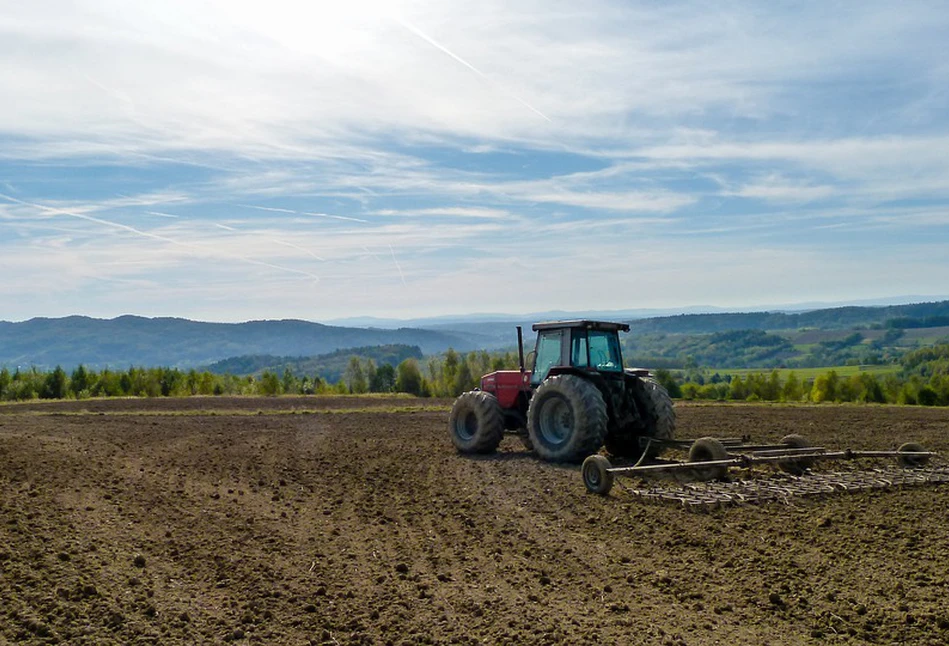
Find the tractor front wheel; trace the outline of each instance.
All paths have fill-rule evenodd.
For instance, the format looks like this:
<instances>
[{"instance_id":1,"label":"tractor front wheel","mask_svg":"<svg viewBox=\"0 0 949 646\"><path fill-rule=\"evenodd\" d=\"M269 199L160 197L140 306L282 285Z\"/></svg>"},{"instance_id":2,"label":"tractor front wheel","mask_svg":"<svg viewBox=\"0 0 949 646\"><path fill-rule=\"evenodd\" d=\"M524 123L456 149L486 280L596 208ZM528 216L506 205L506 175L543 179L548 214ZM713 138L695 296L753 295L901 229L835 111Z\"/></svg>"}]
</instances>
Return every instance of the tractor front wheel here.
<instances>
[{"instance_id":1,"label":"tractor front wheel","mask_svg":"<svg viewBox=\"0 0 949 646\"><path fill-rule=\"evenodd\" d=\"M528 412L528 435L534 449L541 458L555 462L577 462L597 451L602 446L607 429L607 407L600 390L593 383L574 375L557 375L547 379L539 386L530 401Z\"/></svg>"},{"instance_id":2,"label":"tractor front wheel","mask_svg":"<svg viewBox=\"0 0 949 646\"><path fill-rule=\"evenodd\" d=\"M491 453L496 450L503 437L504 431L503 415L499 403L494 395L481 391L471 391L464 393L457 398L450 413L448 426L451 439L457 450L462 453Z\"/></svg>"}]
</instances>

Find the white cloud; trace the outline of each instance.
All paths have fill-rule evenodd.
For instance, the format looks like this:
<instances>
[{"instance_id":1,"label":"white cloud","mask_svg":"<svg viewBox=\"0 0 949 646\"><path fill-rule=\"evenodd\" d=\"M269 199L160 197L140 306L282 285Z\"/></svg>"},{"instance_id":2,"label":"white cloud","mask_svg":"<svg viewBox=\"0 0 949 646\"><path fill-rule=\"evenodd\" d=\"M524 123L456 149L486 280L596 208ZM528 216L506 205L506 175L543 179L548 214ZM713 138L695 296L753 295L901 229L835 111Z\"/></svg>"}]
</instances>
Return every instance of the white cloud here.
<instances>
[{"instance_id":1,"label":"white cloud","mask_svg":"<svg viewBox=\"0 0 949 646\"><path fill-rule=\"evenodd\" d=\"M795 181L777 174L771 174L756 179L752 182L744 184L733 189L725 189L720 195L759 199L776 202L808 202L829 197L835 194L836 190L832 185L812 185L805 182Z\"/></svg>"},{"instance_id":2,"label":"white cloud","mask_svg":"<svg viewBox=\"0 0 949 646\"><path fill-rule=\"evenodd\" d=\"M0 95L16 99L0 103L0 252L10 295L66 274L45 302L46 315L83 307L233 318L275 315L314 318L375 311L477 309L647 305L774 299L775 285L810 300L859 291L870 283L889 293L918 293L918 275L899 282L894 267L943 276L948 263L923 244L949 236L945 217L949 188L949 73L944 46L949 14L939 2L784 5L754 3L539 2L328 1L172 0L149 4L111 0L39 0L6 6L0 30ZM854 239L876 250L872 262L844 249ZM483 279L500 267L512 270L509 285ZM162 310L191 303L189 313ZM630 302L601 302L614 293ZM44 263L26 257L44 249ZM838 270L848 277L826 282Z\"/></svg>"},{"instance_id":3,"label":"white cloud","mask_svg":"<svg viewBox=\"0 0 949 646\"><path fill-rule=\"evenodd\" d=\"M399 129L505 140L574 141L590 137L619 139L642 130L642 121L677 125L713 113L755 118L796 112L784 88L802 80L829 79L882 62L943 65L938 51L906 46L909 38L945 34L946 13L868 2L857 12L830 6L792 16L743 2L724 7L694 3L644 6L596 2L579 9L574 3L331 2L167 1L157 5L101 0L78 3L44 0L8 7L0 81L3 94L19 98L0 107L0 122L10 131L100 151L219 149L277 156L307 156L327 143ZM515 99L515 95L551 118L552 125ZM446 55L418 35L423 34L456 56Z\"/></svg>"}]
</instances>

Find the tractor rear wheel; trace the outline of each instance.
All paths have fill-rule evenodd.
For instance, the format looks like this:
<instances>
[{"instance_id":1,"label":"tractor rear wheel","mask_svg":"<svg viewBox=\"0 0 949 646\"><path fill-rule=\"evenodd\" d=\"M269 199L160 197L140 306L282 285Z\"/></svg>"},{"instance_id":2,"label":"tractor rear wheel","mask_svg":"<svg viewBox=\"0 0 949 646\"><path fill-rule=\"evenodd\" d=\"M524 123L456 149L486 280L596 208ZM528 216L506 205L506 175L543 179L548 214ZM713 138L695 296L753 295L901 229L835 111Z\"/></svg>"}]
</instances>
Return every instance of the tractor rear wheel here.
<instances>
[{"instance_id":1,"label":"tractor rear wheel","mask_svg":"<svg viewBox=\"0 0 949 646\"><path fill-rule=\"evenodd\" d=\"M638 377L633 387L633 396L640 415L639 423L633 428L621 433L615 432L608 435L606 439L606 448L609 453L616 456L636 459L643 455L643 445L640 441L641 438L652 438L660 440L670 440L674 438L675 424L675 414L672 400L665 388L652 377ZM656 458L662 453L662 445L649 445L645 457L648 461Z\"/></svg>"},{"instance_id":2,"label":"tractor rear wheel","mask_svg":"<svg viewBox=\"0 0 949 646\"><path fill-rule=\"evenodd\" d=\"M675 414L672 400L666 389L656 380L651 377L644 377L639 380L642 385L639 399L645 407L647 415L646 425L647 436L662 440L670 440L674 438L675 424Z\"/></svg>"},{"instance_id":3,"label":"tractor rear wheel","mask_svg":"<svg viewBox=\"0 0 949 646\"><path fill-rule=\"evenodd\" d=\"M451 439L457 450L463 453L493 453L503 438L504 426L501 408L495 396L484 391L470 391L464 393L457 398L450 413L448 426Z\"/></svg>"},{"instance_id":4,"label":"tractor rear wheel","mask_svg":"<svg viewBox=\"0 0 949 646\"><path fill-rule=\"evenodd\" d=\"M602 446L607 429L607 410L605 401L599 389L587 380L575 375L557 375L547 379L539 386L531 399L528 410L528 434L534 449L541 458L555 462L577 462L597 451Z\"/></svg>"}]
</instances>

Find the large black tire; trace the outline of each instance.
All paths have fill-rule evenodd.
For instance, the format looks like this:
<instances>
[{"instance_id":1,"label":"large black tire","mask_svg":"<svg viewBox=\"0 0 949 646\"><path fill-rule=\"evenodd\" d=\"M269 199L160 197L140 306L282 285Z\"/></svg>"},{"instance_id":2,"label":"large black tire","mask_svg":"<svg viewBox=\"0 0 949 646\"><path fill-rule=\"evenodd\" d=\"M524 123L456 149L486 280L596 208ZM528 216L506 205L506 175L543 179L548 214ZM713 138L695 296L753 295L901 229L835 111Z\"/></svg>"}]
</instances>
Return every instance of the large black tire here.
<instances>
[{"instance_id":1,"label":"large black tire","mask_svg":"<svg viewBox=\"0 0 949 646\"><path fill-rule=\"evenodd\" d=\"M470 391L464 393L457 398L450 412L448 427L451 439L457 450L462 453L491 453L496 450L504 435L503 415L499 403L494 395L480 391Z\"/></svg>"},{"instance_id":2,"label":"large black tire","mask_svg":"<svg viewBox=\"0 0 949 646\"><path fill-rule=\"evenodd\" d=\"M675 413L672 400L665 388L652 377L644 377L639 379L640 386L637 393L638 401L646 410L646 436L663 440L670 440L674 438L675 426Z\"/></svg>"},{"instance_id":3,"label":"large black tire","mask_svg":"<svg viewBox=\"0 0 949 646\"><path fill-rule=\"evenodd\" d=\"M637 407L643 415L633 432L613 433L607 436L605 443L608 453L619 457L638 458L643 455L643 447L640 442L640 438L653 438L663 440L670 440L674 438L675 426L675 413L672 400L665 388L652 377L638 377L635 383L633 391ZM648 459L655 459L663 451L660 445L650 445L644 457Z\"/></svg>"},{"instance_id":4,"label":"large black tire","mask_svg":"<svg viewBox=\"0 0 949 646\"><path fill-rule=\"evenodd\" d=\"M607 407L602 395L596 385L576 375L559 375L548 378L539 386L531 399L528 410L528 435L535 451L542 459L555 462L578 462L599 450L603 443L607 429Z\"/></svg>"},{"instance_id":5,"label":"large black tire","mask_svg":"<svg viewBox=\"0 0 949 646\"><path fill-rule=\"evenodd\" d=\"M695 441L690 448L687 462L704 462L724 460L729 458L727 450L719 440L713 437L704 437ZM727 475L727 465L712 465L712 466L693 468L693 473L698 480L702 481L721 480Z\"/></svg>"}]
</instances>

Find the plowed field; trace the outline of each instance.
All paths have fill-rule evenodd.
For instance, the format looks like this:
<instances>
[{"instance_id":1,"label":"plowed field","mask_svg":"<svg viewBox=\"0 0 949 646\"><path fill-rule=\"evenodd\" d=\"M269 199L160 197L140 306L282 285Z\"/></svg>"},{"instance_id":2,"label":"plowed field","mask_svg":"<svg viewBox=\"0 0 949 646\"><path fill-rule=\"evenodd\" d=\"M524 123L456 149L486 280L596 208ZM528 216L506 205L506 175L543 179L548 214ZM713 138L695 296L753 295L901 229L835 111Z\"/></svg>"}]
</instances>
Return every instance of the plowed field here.
<instances>
[{"instance_id":1,"label":"plowed field","mask_svg":"<svg viewBox=\"0 0 949 646\"><path fill-rule=\"evenodd\" d=\"M540 463L508 437L495 457L457 456L446 435L447 401L361 398L239 399L235 398L10 405L0 407L0 643L139 644L738 644L949 644L949 485L867 492L694 514L672 506L644 505L619 486L606 499L585 493L577 468ZM680 437L751 435L769 441L795 431L828 446L890 449L909 439L949 453L949 410L877 407L678 406Z\"/></svg>"}]
</instances>

